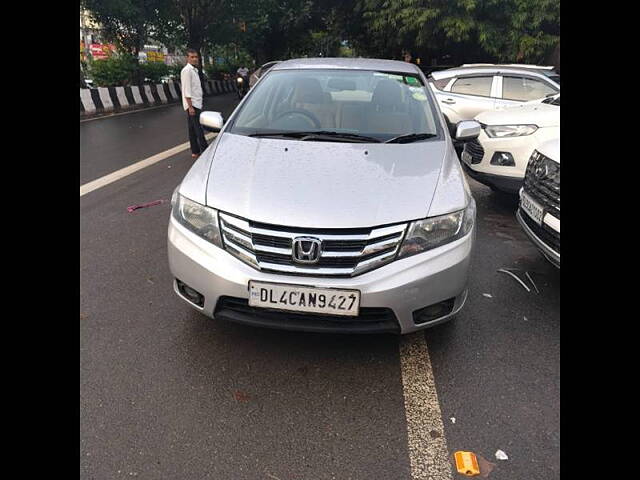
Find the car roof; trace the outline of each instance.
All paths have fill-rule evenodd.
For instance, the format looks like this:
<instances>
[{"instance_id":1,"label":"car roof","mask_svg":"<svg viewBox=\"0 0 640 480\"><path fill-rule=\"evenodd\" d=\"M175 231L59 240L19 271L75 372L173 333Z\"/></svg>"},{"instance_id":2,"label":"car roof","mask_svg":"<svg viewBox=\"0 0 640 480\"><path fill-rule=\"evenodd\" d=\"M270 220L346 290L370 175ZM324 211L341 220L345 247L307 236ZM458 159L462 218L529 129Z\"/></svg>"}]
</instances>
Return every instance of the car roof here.
<instances>
[{"instance_id":1,"label":"car roof","mask_svg":"<svg viewBox=\"0 0 640 480\"><path fill-rule=\"evenodd\" d=\"M279 60L277 61L271 61L266 63L260 66L262 67L259 68L264 68L271 67L276 64L282 62Z\"/></svg>"},{"instance_id":2,"label":"car roof","mask_svg":"<svg viewBox=\"0 0 640 480\"><path fill-rule=\"evenodd\" d=\"M401 61L381 59L359 58L302 58L284 61L273 67L271 71L293 69L342 69L365 70L406 73L419 73L420 71L416 65Z\"/></svg>"},{"instance_id":3,"label":"car roof","mask_svg":"<svg viewBox=\"0 0 640 480\"><path fill-rule=\"evenodd\" d=\"M531 67L519 67L508 65L485 65L481 66L465 66L431 72L431 76L436 80L467 74L495 74L503 72L506 73L518 73L520 74L544 77L553 76L558 76L558 74L552 70Z\"/></svg>"}]
</instances>

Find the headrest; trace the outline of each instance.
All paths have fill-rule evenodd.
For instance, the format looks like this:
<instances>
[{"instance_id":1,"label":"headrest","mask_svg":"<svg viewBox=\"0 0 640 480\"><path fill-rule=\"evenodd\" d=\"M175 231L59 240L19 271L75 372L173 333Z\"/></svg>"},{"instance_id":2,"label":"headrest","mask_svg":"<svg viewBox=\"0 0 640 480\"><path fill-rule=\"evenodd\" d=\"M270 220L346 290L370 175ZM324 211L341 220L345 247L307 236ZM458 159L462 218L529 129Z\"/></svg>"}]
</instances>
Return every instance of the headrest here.
<instances>
[{"instance_id":1,"label":"headrest","mask_svg":"<svg viewBox=\"0 0 640 480\"><path fill-rule=\"evenodd\" d=\"M294 102L298 103L317 104L325 103L325 96L319 81L314 78L302 78L297 80L294 84L295 91L293 97Z\"/></svg>"},{"instance_id":2,"label":"headrest","mask_svg":"<svg viewBox=\"0 0 640 480\"><path fill-rule=\"evenodd\" d=\"M388 79L383 79L377 84L372 97L372 104L384 107L399 106L402 102L402 93L397 81Z\"/></svg>"}]
</instances>

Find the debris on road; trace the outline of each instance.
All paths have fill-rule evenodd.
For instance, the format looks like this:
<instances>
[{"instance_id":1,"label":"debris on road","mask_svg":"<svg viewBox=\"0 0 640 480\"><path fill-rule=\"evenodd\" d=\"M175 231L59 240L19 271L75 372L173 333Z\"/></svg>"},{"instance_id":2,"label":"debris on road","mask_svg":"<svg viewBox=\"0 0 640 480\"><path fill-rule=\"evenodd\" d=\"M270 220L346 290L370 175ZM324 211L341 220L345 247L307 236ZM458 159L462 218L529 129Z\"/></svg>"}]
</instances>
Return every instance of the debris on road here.
<instances>
[{"instance_id":1,"label":"debris on road","mask_svg":"<svg viewBox=\"0 0 640 480\"><path fill-rule=\"evenodd\" d=\"M480 474L480 470L476 456L473 452L457 451L454 455L456 466L457 472L467 476L474 476Z\"/></svg>"},{"instance_id":2,"label":"debris on road","mask_svg":"<svg viewBox=\"0 0 640 480\"><path fill-rule=\"evenodd\" d=\"M532 279L528 272L525 272L525 275L529 280L533 286L536 291L537 294L539 294L539 291L536 285Z\"/></svg>"},{"instance_id":3,"label":"debris on road","mask_svg":"<svg viewBox=\"0 0 640 480\"><path fill-rule=\"evenodd\" d=\"M167 202L167 200L157 200L155 201L146 203L127 207L127 211L130 213L138 209L145 208L161 204Z\"/></svg>"},{"instance_id":4,"label":"debris on road","mask_svg":"<svg viewBox=\"0 0 640 480\"><path fill-rule=\"evenodd\" d=\"M506 453L501 450L497 450L495 454L496 459L501 460L508 460L508 457Z\"/></svg>"},{"instance_id":5,"label":"debris on road","mask_svg":"<svg viewBox=\"0 0 640 480\"><path fill-rule=\"evenodd\" d=\"M488 293L483 293L483 296L488 298L492 298L492 295Z\"/></svg>"},{"instance_id":6,"label":"debris on road","mask_svg":"<svg viewBox=\"0 0 640 480\"><path fill-rule=\"evenodd\" d=\"M511 272L502 268L497 270L497 272L505 273L505 274L509 275L518 281L523 287L527 292L528 292L532 291L530 289L518 276Z\"/></svg>"},{"instance_id":7,"label":"debris on road","mask_svg":"<svg viewBox=\"0 0 640 480\"><path fill-rule=\"evenodd\" d=\"M496 466L496 464L488 461L483 457L481 455L477 455L478 462L480 470L480 477L485 478L487 478L491 472Z\"/></svg>"},{"instance_id":8,"label":"debris on road","mask_svg":"<svg viewBox=\"0 0 640 480\"><path fill-rule=\"evenodd\" d=\"M246 402L249 400L250 396L245 392L239 391L235 391L234 394L235 400L238 402Z\"/></svg>"},{"instance_id":9,"label":"debris on road","mask_svg":"<svg viewBox=\"0 0 640 480\"><path fill-rule=\"evenodd\" d=\"M454 424L456 423L456 418L454 417L450 417L451 422Z\"/></svg>"}]
</instances>

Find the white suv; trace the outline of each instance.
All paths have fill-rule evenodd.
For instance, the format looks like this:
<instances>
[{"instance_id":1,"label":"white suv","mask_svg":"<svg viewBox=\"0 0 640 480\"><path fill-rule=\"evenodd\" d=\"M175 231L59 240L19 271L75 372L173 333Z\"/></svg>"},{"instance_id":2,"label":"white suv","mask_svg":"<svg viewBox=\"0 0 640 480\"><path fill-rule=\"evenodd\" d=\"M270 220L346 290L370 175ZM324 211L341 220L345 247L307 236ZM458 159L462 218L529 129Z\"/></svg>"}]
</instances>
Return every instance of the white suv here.
<instances>
[{"instance_id":1,"label":"white suv","mask_svg":"<svg viewBox=\"0 0 640 480\"><path fill-rule=\"evenodd\" d=\"M463 120L470 120L480 113L489 110L495 110L554 95L560 92L560 77L551 67L504 65L487 65L466 65L456 68L433 72L429 77L429 82L451 131L454 125Z\"/></svg>"},{"instance_id":2,"label":"white suv","mask_svg":"<svg viewBox=\"0 0 640 480\"><path fill-rule=\"evenodd\" d=\"M482 126L482 130L477 140L465 144L460 157L468 175L495 190L517 195L523 181L530 156L538 145L548 140L558 138L560 134L560 94L540 102L530 102L518 107L511 107L501 110L484 112L474 117Z\"/></svg>"},{"instance_id":3,"label":"white suv","mask_svg":"<svg viewBox=\"0 0 640 480\"><path fill-rule=\"evenodd\" d=\"M558 138L540 145L532 154L527 169L524 185L520 193L520 202L516 216L520 224L529 238L551 263L560 269L560 139Z\"/></svg>"}]
</instances>

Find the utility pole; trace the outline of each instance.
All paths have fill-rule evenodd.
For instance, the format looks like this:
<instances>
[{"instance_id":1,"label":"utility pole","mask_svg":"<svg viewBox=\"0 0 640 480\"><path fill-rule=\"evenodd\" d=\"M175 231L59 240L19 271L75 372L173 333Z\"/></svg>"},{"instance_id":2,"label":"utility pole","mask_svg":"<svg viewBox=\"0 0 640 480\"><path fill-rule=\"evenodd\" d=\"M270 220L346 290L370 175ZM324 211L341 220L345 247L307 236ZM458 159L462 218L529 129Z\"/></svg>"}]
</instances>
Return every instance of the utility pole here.
<instances>
[{"instance_id":1,"label":"utility pole","mask_svg":"<svg viewBox=\"0 0 640 480\"><path fill-rule=\"evenodd\" d=\"M80 12L80 24L82 40L84 44L85 56L85 60L88 61L90 53L90 46L88 40L88 36L86 33L85 16L85 12L81 7Z\"/></svg>"}]
</instances>

